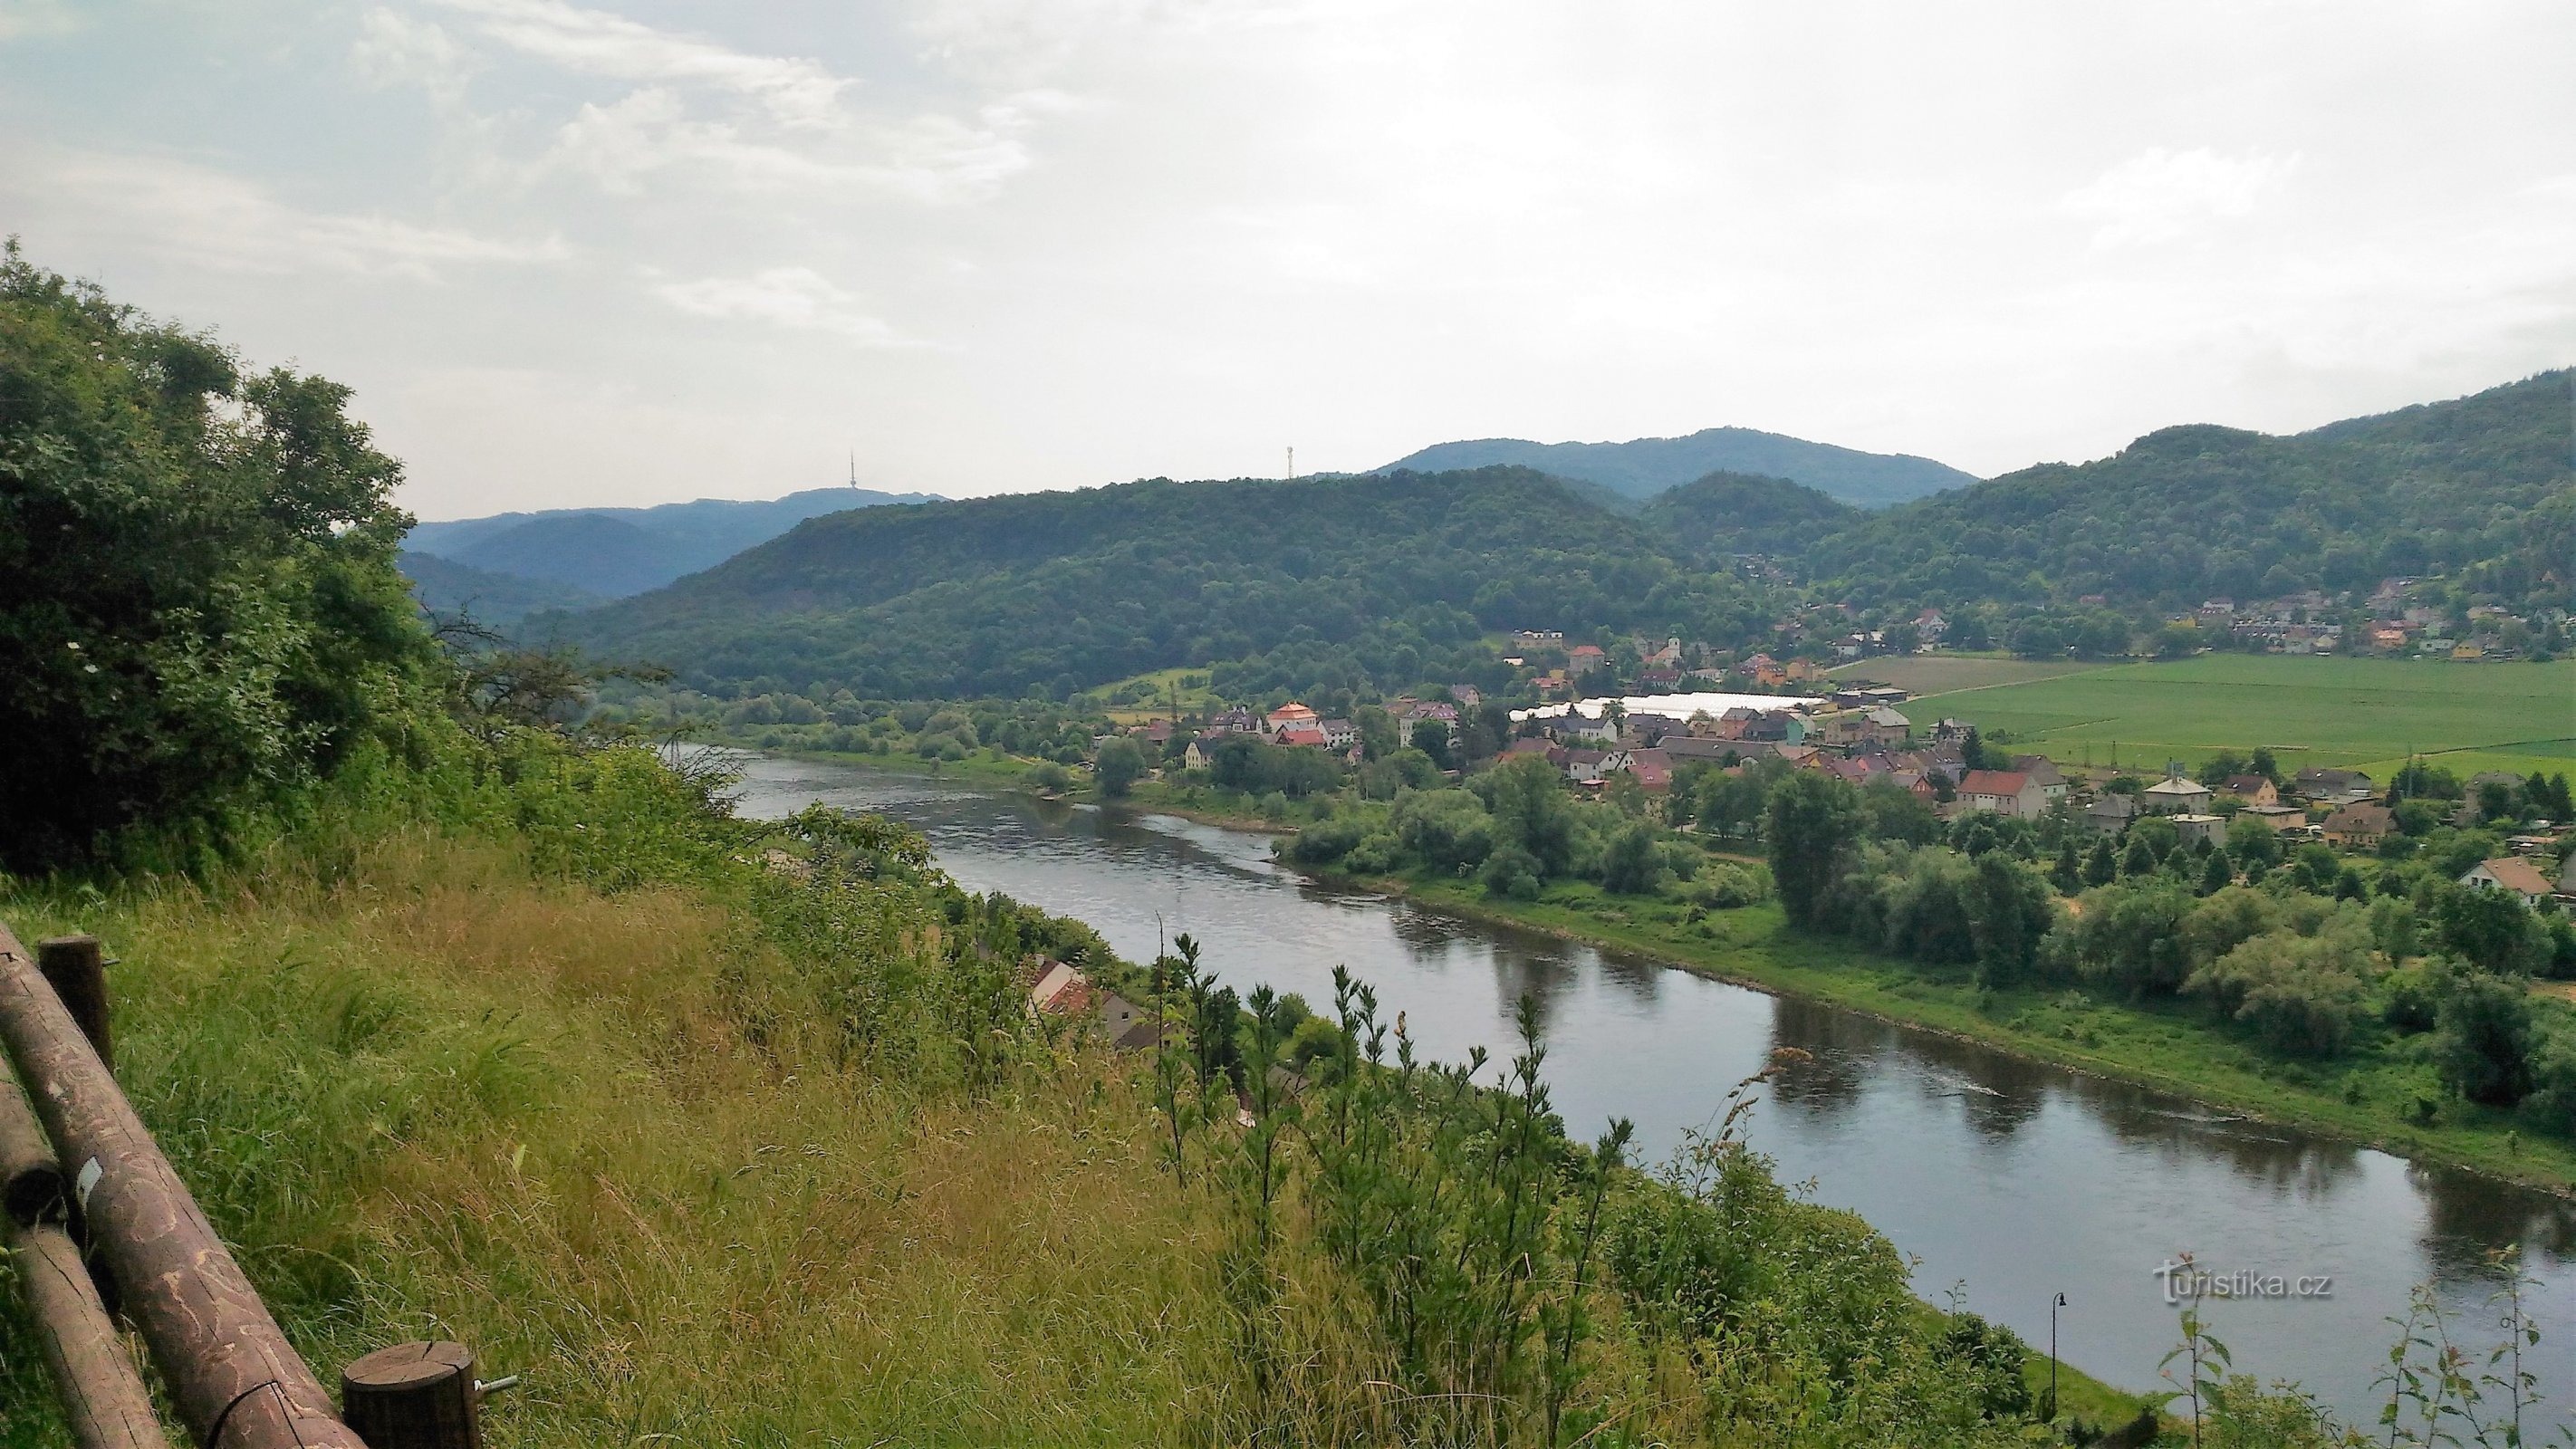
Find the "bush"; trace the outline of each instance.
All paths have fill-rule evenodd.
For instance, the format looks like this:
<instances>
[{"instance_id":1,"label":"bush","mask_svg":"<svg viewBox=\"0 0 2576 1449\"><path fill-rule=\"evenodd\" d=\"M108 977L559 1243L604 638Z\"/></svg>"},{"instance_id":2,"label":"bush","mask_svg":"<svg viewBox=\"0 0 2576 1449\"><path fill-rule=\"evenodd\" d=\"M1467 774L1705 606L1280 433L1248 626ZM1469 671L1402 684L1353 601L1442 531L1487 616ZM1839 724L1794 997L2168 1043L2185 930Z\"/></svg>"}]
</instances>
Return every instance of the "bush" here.
<instances>
[{"instance_id":1,"label":"bush","mask_svg":"<svg viewBox=\"0 0 2576 1449\"><path fill-rule=\"evenodd\" d=\"M1542 882L1538 860L1527 851L1516 845L1507 845L1493 852L1485 862L1479 874L1480 882L1490 896L1533 901L1540 893Z\"/></svg>"},{"instance_id":2,"label":"bush","mask_svg":"<svg viewBox=\"0 0 2576 1449\"><path fill-rule=\"evenodd\" d=\"M1697 875L1687 893L1687 898L1696 904L1713 909L1733 909L1758 903L1768 895L1767 885L1756 873L1734 863L1720 862L1707 865Z\"/></svg>"}]
</instances>

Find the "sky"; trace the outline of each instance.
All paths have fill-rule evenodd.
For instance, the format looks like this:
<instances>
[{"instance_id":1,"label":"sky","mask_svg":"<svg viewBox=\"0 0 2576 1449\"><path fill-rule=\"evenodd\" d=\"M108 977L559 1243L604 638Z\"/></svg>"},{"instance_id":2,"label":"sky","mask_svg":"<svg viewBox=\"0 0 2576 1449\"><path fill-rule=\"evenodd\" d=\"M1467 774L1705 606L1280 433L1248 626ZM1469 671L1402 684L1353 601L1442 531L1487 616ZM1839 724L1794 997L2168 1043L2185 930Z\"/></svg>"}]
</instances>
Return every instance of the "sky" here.
<instances>
[{"instance_id":1,"label":"sky","mask_svg":"<svg viewBox=\"0 0 2576 1449\"><path fill-rule=\"evenodd\" d=\"M426 519L526 508L765 496L842 482L960 496L1184 477L1368 468L1446 439L1612 440L1735 425L1940 460L1981 475L2107 455L2152 428L2201 421L2280 431L2473 391L2576 359L2576 6L2550 3L2014 3L1639 4L1623 0L976 0L874 4L661 0L0 0L0 224L35 260L240 349L339 379L407 475L400 501Z\"/></svg>"}]
</instances>

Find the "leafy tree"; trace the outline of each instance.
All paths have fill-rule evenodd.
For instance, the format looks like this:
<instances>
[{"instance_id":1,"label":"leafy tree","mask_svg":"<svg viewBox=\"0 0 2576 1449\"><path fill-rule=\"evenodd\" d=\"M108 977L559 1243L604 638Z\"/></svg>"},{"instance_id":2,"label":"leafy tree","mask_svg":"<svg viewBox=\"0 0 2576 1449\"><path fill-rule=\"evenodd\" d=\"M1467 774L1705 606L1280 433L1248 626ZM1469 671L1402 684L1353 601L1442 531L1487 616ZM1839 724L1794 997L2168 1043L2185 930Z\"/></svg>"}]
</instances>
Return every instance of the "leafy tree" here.
<instances>
[{"instance_id":1,"label":"leafy tree","mask_svg":"<svg viewBox=\"0 0 2576 1449\"><path fill-rule=\"evenodd\" d=\"M1565 796L1556 770L1541 758L1519 756L1476 778L1475 784L1493 820L1496 840L1516 847L1541 879L1565 876L1571 872L1576 840L1576 822L1572 805Z\"/></svg>"},{"instance_id":2,"label":"leafy tree","mask_svg":"<svg viewBox=\"0 0 2576 1449\"><path fill-rule=\"evenodd\" d=\"M2518 818L2516 793L2513 787L2501 781L2485 781L2478 787L2477 804L2479 819L2483 822L2509 821Z\"/></svg>"},{"instance_id":3,"label":"leafy tree","mask_svg":"<svg viewBox=\"0 0 2576 1449\"><path fill-rule=\"evenodd\" d=\"M2518 982L2474 969L2451 968L2438 974L2435 984L2437 1013L2433 1050L2434 1063L2445 1084L2468 1100L2495 1106L2512 1106L2530 1091L2531 1011L2527 993Z\"/></svg>"},{"instance_id":4,"label":"leafy tree","mask_svg":"<svg viewBox=\"0 0 2576 1449\"><path fill-rule=\"evenodd\" d=\"M1494 847L1495 834L1493 821L1476 795L1464 790L1428 790L1415 793L1399 801L1393 813L1393 827L1404 848L1438 871L1456 872L1482 864Z\"/></svg>"},{"instance_id":5,"label":"leafy tree","mask_svg":"<svg viewBox=\"0 0 2576 1449\"><path fill-rule=\"evenodd\" d=\"M1602 851L1601 879L1605 889L1620 894L1645 895L1659 892L1670 878L1660 852L1654 827L1646 821L1636 819L1613 835Z\"/></svg>"},{"instance_id":6,"label":"leafy tree","mask_svg":"<svg viewBox=\"0 0 2576 1449\"><path fill-rule=\"evenodd\" d=\"M1979 985L1986 987L2007 987L2023 983L2031 977L2040 942L2055 917L2050 889L2038 874L2006 852L1993 851L1979 858L1965 893L1966 910L1977 955Z\"/></svg>"},{"instance_id":7,"label":"leafy tree","mask_svg":"<svg viewBox=\"0 0 2576 1449\"><path fill-rule=\"evenodd\" d=\"M1415 723L1410 736L1410 746L1428 756L1443 768L1450 768L1452 737L1446 725L1434 720L1422 720Z\"/></svg>"},{"instance_id":8,"label":"leafy tree","mask_svg":"<svg viewBox=\"0 0 2576 1449\"><path fill-rule=\"evenodd\" d=\"M1123 736L1108 740L1100 746L1093 770L1104 794L1112 798L1124 797L1148 767L1142 750L1134 740Z\"/></svg>"},{"instance_id":9,"label":"leafy tree","mask_svg":"<svg viewBox=\"0 0 2576 1449\"><path fill-rule=\"evenodd\" d=\"M2081 898L2082 911L2061 927L2072 962L2083 975L2117 988L2134 999L2171 995L2181 987L2191 963L2182 928L2196 904L2192 894L2158 883L2142 886L2118 885L2096 888Z\"/></svg>"},{"instance_id":10,"label":"leafy tree","mask_svg":"<svg viewBox=\"0 0 2576 1449\"><path fill-rule=\"evenodd\" d=\"M390 501L401 470L346 413L347 388L281 368L253 373L213 340L153 320L25 261L13 240L0 250L0 680L0 819L0 869L38 870L98 851L133 826L205 831L228 808L275 801L336 771L373 742L408 758L422 751L442 672L393 557L408 520Z\"/></svg>"},{"instance_id":11,"label":"leafy tree","mask_svg":"<svg viewBox=\"0 0 2576 1449\"><path fill-rule=\"evenodd\" d=\"M1770 864L1784 913L1791 924L1806 928L1818 926L1836 875L1861 830L1862 813L1851 785L1819 771L1798 770L1773 786L1767 806L1766 825Z\"/></svg>"},{"instance_id":12,"label":"leafy tree","mask_svg":"<svg viewBox=\"0 0 2576 1449\"><path fill-rule=\"evenodd\" d=\"M2441 945L2482 969L2498 973L2537 974L2552 955L2546 928L2515 894L2501 890L2483 890L2447 883L2436 894L2434 914L2436 935Z\"/></svg>"}]
</instances>

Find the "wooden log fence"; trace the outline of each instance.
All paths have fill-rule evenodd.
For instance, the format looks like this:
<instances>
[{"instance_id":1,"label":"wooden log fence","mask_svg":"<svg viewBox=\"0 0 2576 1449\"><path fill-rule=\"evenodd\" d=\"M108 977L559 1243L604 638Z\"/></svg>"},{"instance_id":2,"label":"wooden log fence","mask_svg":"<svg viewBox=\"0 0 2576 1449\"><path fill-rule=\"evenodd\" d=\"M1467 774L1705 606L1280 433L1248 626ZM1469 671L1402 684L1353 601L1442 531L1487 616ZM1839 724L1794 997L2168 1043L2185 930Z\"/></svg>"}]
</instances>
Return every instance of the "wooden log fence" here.
<instances>
[{"instance_id":1,"label":"wooden log fence","mask_svg":"<svg viewBox=\"0 0 2576 1449\"><path fill-rule=\"evenodd\" d=\"M112 1279L118 1311L137 1331L191 1441L203 1449L480 1449L479 1400L516 1380L478 1383L471 1353L459 1345L419 1343L381 1349L349 1365L343 1376L346 1420L285 1336L115 1083L108 1064L108 1001L99 942L84 936L44 942L40 961L0 925L0 1040L27 1094L0 1071L0 1193L12 1262L75 1441L83 1449L159 1449L167 1443L131 1354L84 1265L84 1242Z\"/></svg>"}]
</instances>

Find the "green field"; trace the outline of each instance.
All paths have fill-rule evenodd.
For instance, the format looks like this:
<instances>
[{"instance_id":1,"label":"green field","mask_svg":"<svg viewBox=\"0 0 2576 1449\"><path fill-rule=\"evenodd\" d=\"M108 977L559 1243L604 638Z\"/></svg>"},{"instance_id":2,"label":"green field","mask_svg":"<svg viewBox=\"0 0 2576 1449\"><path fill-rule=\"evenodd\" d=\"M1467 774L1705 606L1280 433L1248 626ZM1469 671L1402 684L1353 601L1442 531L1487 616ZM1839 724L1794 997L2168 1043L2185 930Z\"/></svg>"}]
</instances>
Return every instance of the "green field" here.
<instances>
[{"instance_id":1,"label":"green field","mask_svg":"<svg viewBox=\"0 0 2576 1449\"><path fill-rule=\"evenodd\" d=\"M1921 694L1918 723L1946 713L2042 747L2061 762L2155 770L2171 759L2195 765L2217 750L2270 746L2286 770L2314 766L2359 766L2384 779L2410 752L2435 756L2462 775L2486 769L2565 771L2576 767L2576 661L2502 664L2212 654L2185 661L2106 666L2022 682L1954 683L1945 691Z\"/></svg>"},{"instance_id":2,"label":"green field","mask_svg":"<svg viewBox=\"0 0 2576 1449\"><path fill-rule=\"evenodd\" d=\"M1830 670L1838 686L1865 680L1900 687L1918 696L2019 684L2108 668L2099 662L2026 660L1998 654L1936 654L1897 658L1871 658Z\"/></svg>"}]
</instances>

